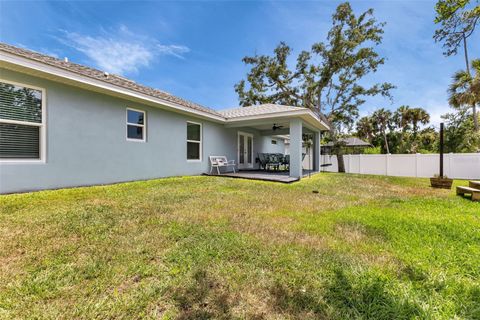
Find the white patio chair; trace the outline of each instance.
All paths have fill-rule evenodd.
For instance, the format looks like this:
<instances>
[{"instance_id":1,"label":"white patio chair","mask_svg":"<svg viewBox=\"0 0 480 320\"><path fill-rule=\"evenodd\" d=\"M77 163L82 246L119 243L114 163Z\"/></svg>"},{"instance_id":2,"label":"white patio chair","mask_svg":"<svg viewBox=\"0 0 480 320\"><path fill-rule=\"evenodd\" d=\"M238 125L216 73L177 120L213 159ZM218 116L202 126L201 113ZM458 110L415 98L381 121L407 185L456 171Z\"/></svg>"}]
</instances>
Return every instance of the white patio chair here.
<instances>
[{"instance_id":1,"label":"white patio chair","mask_svg":"<svg viewBox=\"0 0 480 320\"><path fill-rule=\"evenodd\" d=\"M233 160L228 160L226 156L209 156L210 162L211 164L210 175L215 167L217 170L217 174L220 175L220 167L222 167L229 168L227 167L231 166L233 170L233 173L235 173L235 161Z\"/></svg>"}]
</instances>

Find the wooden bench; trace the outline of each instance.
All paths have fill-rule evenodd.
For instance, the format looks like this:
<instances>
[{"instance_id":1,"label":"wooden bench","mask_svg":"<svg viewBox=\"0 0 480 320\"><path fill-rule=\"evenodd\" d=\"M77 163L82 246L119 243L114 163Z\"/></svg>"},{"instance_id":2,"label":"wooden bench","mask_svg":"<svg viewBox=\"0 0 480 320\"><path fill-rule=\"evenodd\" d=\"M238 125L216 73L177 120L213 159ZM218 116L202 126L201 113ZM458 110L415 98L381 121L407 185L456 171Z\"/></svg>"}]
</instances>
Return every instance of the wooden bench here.
<instances>
[{"instance_id":1,"label":"wooden bench","mask_svg":"<svg viewBox=\"0 0 480 320\"><path fill-rule=\"evenodd\" d=\"M473 188L465 186L458 186L456 189L456 194L464 196L466 194L471 194L471 200L474 201L480 201L480 190L478 189Z\"/></svg>"},{"instance_id":2,"label":"wooden bench","mask_svg":"<svg viewBox=\"0 0 480 320\"><path fill-rule=\"evenodd\" d=\"M477 189L480 189L480 181L469 181L469 187Z\"/></svg>"}]
</instances>

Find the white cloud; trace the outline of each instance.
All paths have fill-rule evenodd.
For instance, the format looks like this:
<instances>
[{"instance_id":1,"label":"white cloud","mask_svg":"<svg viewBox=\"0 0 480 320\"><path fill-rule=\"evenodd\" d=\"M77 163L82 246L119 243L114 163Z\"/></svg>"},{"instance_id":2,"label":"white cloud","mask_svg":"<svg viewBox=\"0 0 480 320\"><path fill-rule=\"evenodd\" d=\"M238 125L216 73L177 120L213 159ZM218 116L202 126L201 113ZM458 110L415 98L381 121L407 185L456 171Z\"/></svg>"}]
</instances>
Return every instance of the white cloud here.
<instances>
[{"instance_id":1,"label":"white cloud","mask_svg":"<svg viewBox=\"0 0 480 320\"><path fill-rule=\"evenodd\" d=\"M157 47L158 51L164 54L172 55L182 59L185 58L181 55L188 52L191 50L187 47L182 45L167 45L157 44Z\"/></svg>"},{"instance_id":2,"label":"white cloud","mask_svg":"<svg viewBox=\"0 0 480 320\"><path fill-rule=\"evenodd\" d=\"M100 68L105 71L117 74L133 73L137 72L139 68L146 67L160 55L168 55L183 59L182 55L190 51L188 47L181 45L167 45L159 43L156 39L131 33L126 26L122 25L116 32L110 32L102 31L102 34L98 36L89 36L67 31L63 31L64 37L59 40L83 53L95 63Z\"/></svg>"}]
</instances>

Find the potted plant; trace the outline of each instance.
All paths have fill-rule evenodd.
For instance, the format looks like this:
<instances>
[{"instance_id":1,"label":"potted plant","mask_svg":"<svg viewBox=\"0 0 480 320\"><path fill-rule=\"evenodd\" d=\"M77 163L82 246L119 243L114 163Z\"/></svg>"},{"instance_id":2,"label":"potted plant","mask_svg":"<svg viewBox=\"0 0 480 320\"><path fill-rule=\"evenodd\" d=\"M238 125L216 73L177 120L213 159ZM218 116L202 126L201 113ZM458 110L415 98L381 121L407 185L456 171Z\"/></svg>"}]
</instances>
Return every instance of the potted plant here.
<instances>
[{"instance_id":1,"label":"potted plant","mask_svg":"<svg viewBox=\"0 0 480 320\"><path fill-rule=\"evenodd\" d=\"M432 187L434 188L451 189L452 183L453 183L453 179L451 179L446 176L434 175L434 177L430 178L431 186Z\"/></svg>"}]
</instances>

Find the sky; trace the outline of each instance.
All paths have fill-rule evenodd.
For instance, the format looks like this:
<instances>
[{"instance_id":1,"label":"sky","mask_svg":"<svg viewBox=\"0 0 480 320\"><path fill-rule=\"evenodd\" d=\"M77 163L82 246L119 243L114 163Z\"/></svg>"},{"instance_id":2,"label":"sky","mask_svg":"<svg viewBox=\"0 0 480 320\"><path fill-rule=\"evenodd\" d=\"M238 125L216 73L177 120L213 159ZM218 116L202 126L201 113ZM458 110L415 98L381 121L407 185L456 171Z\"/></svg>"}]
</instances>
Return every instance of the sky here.
<instances>
[{"instance_id":1,"label":"sky","mask_svg":"<svg viewBox=\"0 0 480 320\"><path fill-rule=\"evenodd\" d=\"M302 50L308 50L314 42L324 41L331 26L331 17L340 1L207 1L147 2L81 1L29 2L0 0L0 41L50 55L124 76L146 85L154 87L214 109L224 109L238 106L238 98L233 86L246 75L248 69L241 61L243 57L258 54L270 54L282 40L292 47L294 56ZM386 22L383 42L376 50L387 60L376 73L368 77L367 82L391 82L397 87L393 92L393 102L380 98L370 98L360 109L360 115L368 115L380 107L394 110L401 105L425 108L431 114L434 125L440 123L440 115L449 111L446 92L453 73L464 67L463 55L443 57L441 44L435 43L432 37L436 26L433 22L435 1L401 1L397 0L369 1L351 1L352 8L358 14L372 7L378 21ZM480 56L480 31L470 38L469 49L471 58Z\"/></svg>"}]
</instances>

